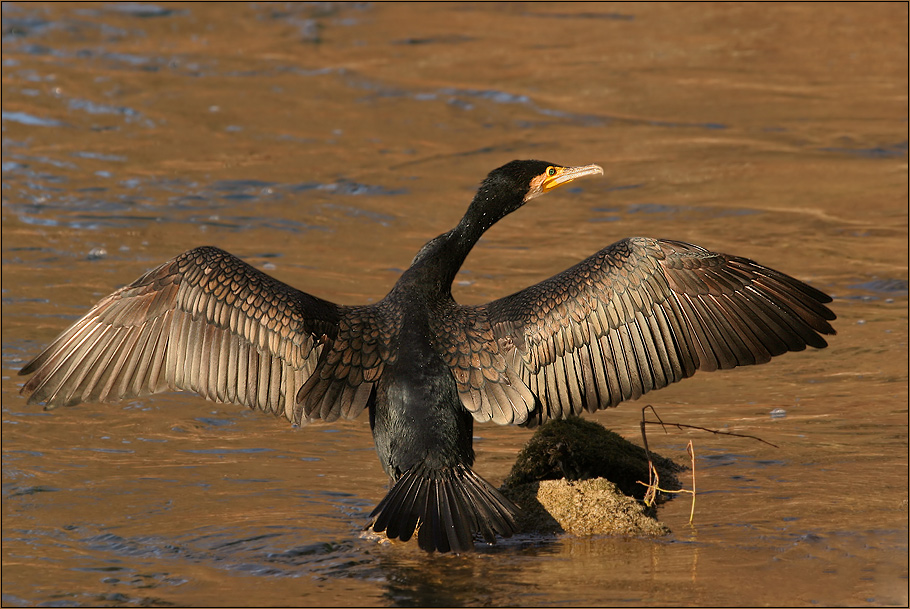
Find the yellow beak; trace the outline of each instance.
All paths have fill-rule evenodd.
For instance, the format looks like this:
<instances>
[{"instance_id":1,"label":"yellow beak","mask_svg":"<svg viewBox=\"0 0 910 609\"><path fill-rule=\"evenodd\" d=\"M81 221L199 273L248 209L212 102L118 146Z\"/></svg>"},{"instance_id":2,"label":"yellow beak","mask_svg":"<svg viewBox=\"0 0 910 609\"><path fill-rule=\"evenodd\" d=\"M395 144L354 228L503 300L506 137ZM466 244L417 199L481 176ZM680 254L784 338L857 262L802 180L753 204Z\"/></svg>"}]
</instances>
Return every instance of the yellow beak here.
<instances>
[{"instance_id":1,"label":"yellow beak","mask_svg":"<svg viewBox=\"0 0 910 609\"><path fill-rule=\"evenodd\" d=\"M572 167L551 166L542 174L538 176L531 181L531 187L524 198L524 203L539 196L582 177L593 175L603 175L603 169L599 166L595 164Z\"/></svg>"}]
</instances>

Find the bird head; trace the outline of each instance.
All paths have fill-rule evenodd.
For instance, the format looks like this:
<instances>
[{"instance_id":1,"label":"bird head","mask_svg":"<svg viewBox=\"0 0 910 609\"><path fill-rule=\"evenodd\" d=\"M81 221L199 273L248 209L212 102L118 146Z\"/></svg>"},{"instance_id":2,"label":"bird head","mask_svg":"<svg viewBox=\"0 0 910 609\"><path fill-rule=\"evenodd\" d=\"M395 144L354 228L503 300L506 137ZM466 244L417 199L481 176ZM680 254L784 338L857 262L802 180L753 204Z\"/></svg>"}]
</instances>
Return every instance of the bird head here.
<instances>
[{"instance_id":1,"label":"bird head","mask_svg":"<svg viewBox=\"0 0 910 609\"><path fill-rule=\"evenodd\" d=\"M566 167L542 161L532 160L516 160L494 170L484 179L467 211L457 226L425 244L414 258L409 268L410 276L418 278L418 269L422 269L425 282L434 284L441 290L450 288L453 278L471 249L483 233L498 221L530 200L584 176L604 174L602 168L596 165Z\"/></svg>"},{"instance_id":2,"label":"bird head","mask_svg":"<svg viewBox=\"0 0 910 609\"><path fill-rule=\"evenodd\" d=\"M480 223L484 230L508 214L516 210L529 201L584 176L603 174L603 169L597 165L569 167L538 160L515 160L490 172L481 184L469 211Z\"/></svg>"}]
</instances>

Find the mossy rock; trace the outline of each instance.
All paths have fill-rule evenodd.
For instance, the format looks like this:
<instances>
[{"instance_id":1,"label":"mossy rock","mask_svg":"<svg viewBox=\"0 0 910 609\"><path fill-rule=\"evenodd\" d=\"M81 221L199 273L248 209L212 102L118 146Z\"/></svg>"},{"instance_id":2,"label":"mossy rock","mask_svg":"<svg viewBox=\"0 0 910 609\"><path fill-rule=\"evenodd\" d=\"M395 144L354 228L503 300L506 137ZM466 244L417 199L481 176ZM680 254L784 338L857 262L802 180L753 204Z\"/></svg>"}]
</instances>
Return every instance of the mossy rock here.
<instances>
[{"instance_id":1,"label":"mossy rock","mask_svg":"<svg viewBox=\"0 0 910 609\"><path fill-rule=\"evenodd\" d=\"M517 517L521 531L542 534L568 533L579 536L600 535L614 535L644 537L658 537L670 533L669 529L653 517L652 511L639 501L622 493L612 482L603 478L571 481L563 479L532 482L502 489L506 496L522 508Z\"/></svg>"},{"instance_id":2,"label":"mossy rock","mask_svg":"<svg viewBox=\"0 0 910 609\"><path fill-rule=\"evenodd\" d=\"M541 426L519 455L501 490L508 497L523 509L519 518L523 531L545 533L566 532L578 535L617 534L644 536L660 536L670 531L654 518L654 506L646 506L641 502L647 490L645 484L649 481L648 456L644 450L598 424L574 416L564 420L553 420ZM652 452L651 460L659 474L661 489L676 490L681 487L675 474L685 468Z\"/></svg>"},{"instance_id":3,"label":"mossy rock","mask_svg":"<svg viewBox=\"0 0 910 609\"><path fill-rule=\"evenodd\" d=\"M625 494L642 500L647 489L641 482L647 483L649 479L648 458L645 450L599 424L576 417L560 420L552 420L541 426L519 454L510 473L504 482L505 487L545 480L581 480L597 478L604 478L612 482ZM661 487L672 491L680 488L675 473L684 469L672 461L651 452L651 459L660 477Z\"/></svg>"}]
</instances>

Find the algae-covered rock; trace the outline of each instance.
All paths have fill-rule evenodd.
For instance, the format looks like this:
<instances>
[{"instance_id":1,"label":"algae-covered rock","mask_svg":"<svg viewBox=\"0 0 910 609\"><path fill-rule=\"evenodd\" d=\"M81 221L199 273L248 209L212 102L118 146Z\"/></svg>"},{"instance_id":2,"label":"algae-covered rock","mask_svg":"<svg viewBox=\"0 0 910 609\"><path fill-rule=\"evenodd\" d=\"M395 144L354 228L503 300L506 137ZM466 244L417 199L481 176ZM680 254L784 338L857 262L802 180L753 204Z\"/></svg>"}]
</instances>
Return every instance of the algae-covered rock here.
<instances>
[{"instance_id":1,"label":"algae-covered rock","mask_svg":"<svg viewBox=\"0 0 910 609\"><path fill-rule=\"evenodd\" d=\"M562 420L553 420L542 426L519 454L513 467L502 488L503 493L522 508L519 518L521 529L530 532L551 533L563 531L577 535L614 534L645 536L657 536L669 533L668 529L653 517L654 508L645 506L641 501L647 489L641 482L649 482L648 457L644 450L598 424L575 417ZM684 468L651 452L651 459L660 476L660 487L670 490L681 488L674 474Z\"/></svg>"},{"instance_id":2,"label":"algae-covered rock","mask_svg":"<svg viewBox=\"0 0 910 609\"><path fill-rule=\"evenodd\" d=\"M519 525L523 531L549 534L564 532L580 536L593 535L616 535L658 537L669 533L669 529L650 515L651 510L639 501L620 492L615 484L603 478L584 480L546 480L503 488L504 494L522 508L519 514Z\"/></svg>"}]
</instances>

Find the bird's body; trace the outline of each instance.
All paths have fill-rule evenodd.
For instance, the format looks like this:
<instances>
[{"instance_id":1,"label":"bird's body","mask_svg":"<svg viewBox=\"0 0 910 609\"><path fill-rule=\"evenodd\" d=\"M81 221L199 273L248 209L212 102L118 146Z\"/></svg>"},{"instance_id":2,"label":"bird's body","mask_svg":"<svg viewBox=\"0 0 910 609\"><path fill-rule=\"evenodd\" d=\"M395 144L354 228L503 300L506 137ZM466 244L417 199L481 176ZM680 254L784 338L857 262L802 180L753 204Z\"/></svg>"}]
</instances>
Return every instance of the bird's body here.
<instances>
[{"instance_id":1,"label":"bird's body","mask_svg":"<svg viewBox=\"0 0 910 609\"><path fill-rule=\"evenodd\" d=\"M582 176L603 173L598 166L567 168L538 161L515 161L489 173L459 225L426 244L386 297L371 306L341 306L291 288L217 248L203 247L188 251L105 298L19 372L34 375L21 390L33 402L45 402L48 408L93 400L112 401L168 390L192 390L213 401L237 403L283 415L294 423L355 417L367 408L379 458L393 485L373 513L372 529L406 541L417 531L420 546L428 550L468 552L477 534L489 541L515 532L515 506L473 471L473 421L531 425L547 420L613 406L691 375L696 371L761 363L787 351L827 346L821 334L834 334L828 296L790 277L744 258L714 253L687 243L641 238L623 239L550 279L485 305L461 306L451 296L451 283L469 252L485 230L529 200Z\"/></svg>"}]
</instances>

